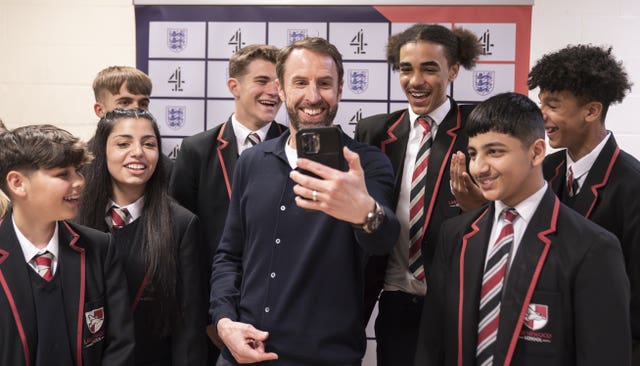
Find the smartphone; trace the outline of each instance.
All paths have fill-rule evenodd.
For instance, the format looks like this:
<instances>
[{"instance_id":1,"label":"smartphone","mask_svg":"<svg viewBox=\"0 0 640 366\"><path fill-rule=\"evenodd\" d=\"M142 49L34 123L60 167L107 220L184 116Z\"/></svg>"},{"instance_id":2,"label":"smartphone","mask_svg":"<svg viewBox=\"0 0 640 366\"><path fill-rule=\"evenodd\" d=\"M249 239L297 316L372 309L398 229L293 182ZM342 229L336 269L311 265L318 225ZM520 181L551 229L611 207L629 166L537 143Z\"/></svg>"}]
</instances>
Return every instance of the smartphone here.
<instances>
[{"instance_id":1,"label":"smartphone","mask_svg":"<svg viewBox=\"0 0 640 366\"><path fill-rule=\"evenodd\" d=\"M342 131L337 127L333 125L328 127L318 127L303 129L299 130L296 135L296 147L299 158L305 158L325 165L335 169L345 171L346 167L343 151ZM299 169L302 173L316 177L318 176L305 170Z\"/></svg>"}]
</instances>

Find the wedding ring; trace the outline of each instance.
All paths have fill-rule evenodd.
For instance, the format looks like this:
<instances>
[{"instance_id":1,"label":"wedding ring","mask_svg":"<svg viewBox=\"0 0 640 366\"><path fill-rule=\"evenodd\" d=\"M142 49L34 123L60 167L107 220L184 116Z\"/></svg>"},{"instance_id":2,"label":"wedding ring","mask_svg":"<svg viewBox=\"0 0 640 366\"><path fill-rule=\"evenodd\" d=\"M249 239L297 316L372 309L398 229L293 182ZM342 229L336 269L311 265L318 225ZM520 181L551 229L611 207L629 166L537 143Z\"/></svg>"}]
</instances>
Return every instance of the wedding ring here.
<instances>
[{"instance_id":1,"label":"wedding ring","mask_svg":"<svg viewBox=\"0 0 640 366\"><path fill-rule=\"evenodd\" d=\"M315 203L317 200L317 196L318 192L316 190L312 190L312 199Z\"/></svg>"}]
</instances>

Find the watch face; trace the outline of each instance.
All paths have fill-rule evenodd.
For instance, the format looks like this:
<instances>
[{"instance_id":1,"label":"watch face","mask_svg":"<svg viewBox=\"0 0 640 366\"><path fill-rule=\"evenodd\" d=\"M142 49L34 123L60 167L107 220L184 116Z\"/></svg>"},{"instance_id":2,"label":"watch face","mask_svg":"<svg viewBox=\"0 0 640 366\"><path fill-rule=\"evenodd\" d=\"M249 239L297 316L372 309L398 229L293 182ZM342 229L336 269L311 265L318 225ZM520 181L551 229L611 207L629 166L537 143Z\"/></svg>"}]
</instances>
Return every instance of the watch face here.
<instances>
[{"instance_id":1,"label":"watch face","mask_svg":"<svg viewBox=\"0 0 640 366\"><path fill-rule=\"evenodd\" d=\"M370 212L365 223L364 228L365 232L370 233L375 231L379 228L382 223L384 219L384 211L380 207L376 205L376 209L374 212Z\"/></svg>"}]
</instances>

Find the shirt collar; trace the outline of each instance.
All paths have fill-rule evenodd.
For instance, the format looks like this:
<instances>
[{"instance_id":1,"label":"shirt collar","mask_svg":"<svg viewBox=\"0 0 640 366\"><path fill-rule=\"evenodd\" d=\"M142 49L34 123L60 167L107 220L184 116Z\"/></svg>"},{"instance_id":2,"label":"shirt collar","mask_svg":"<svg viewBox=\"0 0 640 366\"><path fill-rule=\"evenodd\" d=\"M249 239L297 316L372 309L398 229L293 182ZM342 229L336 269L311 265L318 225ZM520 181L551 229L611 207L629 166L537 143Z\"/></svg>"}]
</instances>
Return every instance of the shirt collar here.
<instances>
[{"instance_id":1,"label":"shirt collar","mask_svg":"<svg viewBox=\"0 0 640 366\"><path fill-rule=\"evenodd\" d=\"M519 203L513 208L517 211L519 217L524 220L525 223L528 224L533 216L547 189L547 182L545 181L543 186L537 191ZM503 210L509 207L501 201L495 201L495 210L494 223L498 221Z\"/></svg>"},{"instance_id":2,"label":"shirt collar","mask_svg":"<svg viewBox=\"0 0 640 366\"><path fill-rule=\"evenodd\" d=\"M109 200L108 204L104 212L108 212L111 207L115 206L122 209L127 209L131 218L130 222L132 222L139 218L142 215L144 207L144 195L139 198L139 199L128 205L124 206L120 206L111 200Z\"/></svg>"},{"instance_id":3,"label":"shirt collar","mask_svg":"<svg viewBox=\"0 0 640 366\"><path fill-rule=\"evenodd\" d=\"M253 131L245 126L236 119L235 112L231 118L232 126L236 139L239 152L245 149L240 149L240 147L247 146L251 146L253 145L248 145L247 138L248 135L253 132L257 133L261 141L265 141L268 132L271 126L271 123L267 123L261 128L255 131Z\"/></svg>"},{"instance_id":4,"label":"shirt collar","mask_svg":"<svg viewBox=\"0 0 640 366\"><path fill-rule=\"evenodd\" d=\"M57 222L56 222L54 231L51 238L46 246L42 249L38 249L19 229L16 225L12 216L12 222L18 241L20 245L26 262L30 262L34 256L45 253L47 251L53 254L54 258L58 258L59 252L58 224Z\"/></svg>"},{"instance_id":5,"label":"shirt collar","mask_svg":"<svg viewBox=\"0 0 640 366\"><path fill-rule=\"evenodd\" d=\"M565 151L567 164L567 172L570 167L573 172L573 180L580 179L583 175L587 174L595 162L597 158L611 136L611 132L608 132L604 139L591 151L586 155L577 161L574 162L569 155L568 150Z\"/></svg>"},{"instance_id":6,"label":"shirt collar","mask_svg":"<svg viewBox=\"0 0 640 366\"><path fill-rule=\"evenodd\" d=\"M427 114L434 122L438 126L445 118L451 109L451 102L448 97L445 102L434 110ZM416 114L412 109L410 104L408 109L410 120L412 123L412 127L415 127L417 122L417 118L421 116L421 115Z\"/></svg>"}]
</instances>

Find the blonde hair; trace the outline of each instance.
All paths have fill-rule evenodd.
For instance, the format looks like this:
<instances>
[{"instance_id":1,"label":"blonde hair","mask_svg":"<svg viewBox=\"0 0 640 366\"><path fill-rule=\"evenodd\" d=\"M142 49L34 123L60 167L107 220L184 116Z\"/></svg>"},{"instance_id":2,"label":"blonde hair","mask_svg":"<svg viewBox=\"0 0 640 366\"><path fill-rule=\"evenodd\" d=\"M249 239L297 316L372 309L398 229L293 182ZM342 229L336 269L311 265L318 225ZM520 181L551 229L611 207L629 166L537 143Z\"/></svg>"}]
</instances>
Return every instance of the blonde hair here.
<instances>
[{"instance_id":1,"label":"blonde hair","mask_svg":"<svg viewBox=\"0 0 640 366\"><path fill-rule=\"evenodd\" d=\"M4 194L2 190L0 190L0 223L7 212L10 205L10 201L6 195Z\"/></svg>"}]
</instances>

